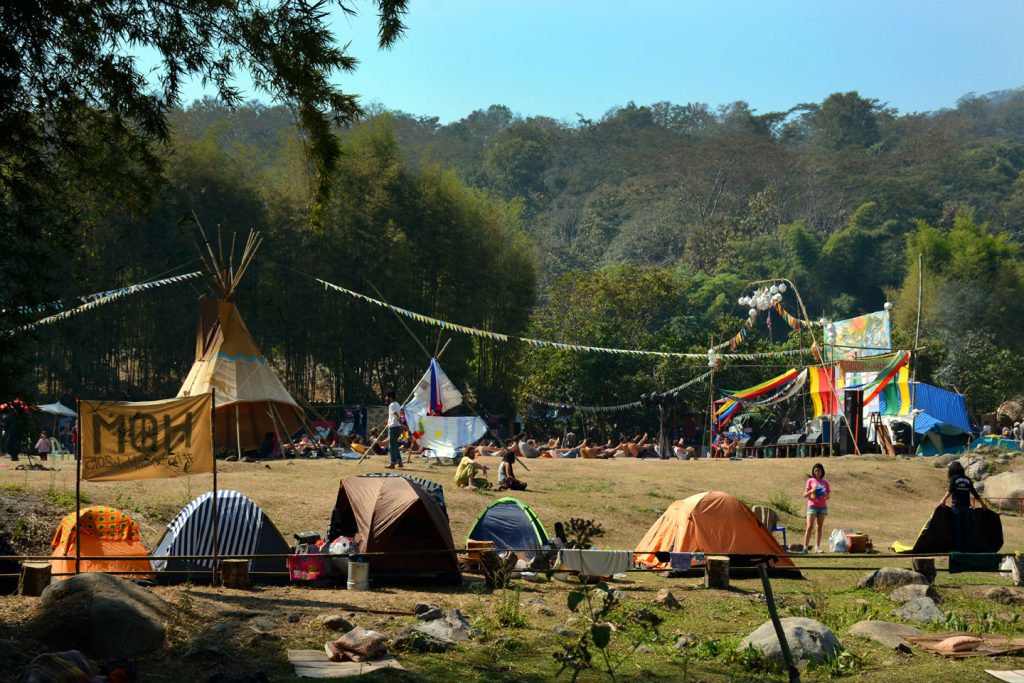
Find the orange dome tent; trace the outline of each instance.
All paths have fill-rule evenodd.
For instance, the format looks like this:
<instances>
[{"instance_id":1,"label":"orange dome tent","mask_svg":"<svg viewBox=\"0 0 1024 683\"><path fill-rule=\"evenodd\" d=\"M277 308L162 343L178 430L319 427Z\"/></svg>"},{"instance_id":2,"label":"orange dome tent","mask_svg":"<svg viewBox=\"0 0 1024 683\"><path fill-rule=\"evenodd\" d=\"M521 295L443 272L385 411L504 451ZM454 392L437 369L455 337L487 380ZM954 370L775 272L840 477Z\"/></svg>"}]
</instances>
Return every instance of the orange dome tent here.
<instances>
[{"instance_id":1,"label":"orange dome tent","mask_svg":"<svg viewBox=\"0 0 1024 683\"><path fill-rule=\"evenodd\" d=\"M648 531L636 548L635 563L654 569L668 569L669 563L660 561L652 552L700 552L710 555L784 555L785 551L744 503L732 495L718 491L706 491L672 503ZM796 567L788 557L781 557L768 563L774 567Z\"/></svg>"},{"instance_id":2,"label":"orange dome tent","mask_svg":"<svg viewBox=\"0 0 1024 683\"><path fill-rule=\"evenodd\" d=\"M131 517L118 509L102 506L93 506L79 510L80 528L80 557L103 557L145 556L150 553L141 541L138 525ZM54 575L64 573L75 574L76 540L76 514L72 512L64 517L58 526L52 544L51 570ZM81 559L78 572L152 572L152 566L148 559L125 560ZM132 574L131 578L152 578L152 575ZM54 576L60 581L68 576Z\"/></svg>"}]
</instances>

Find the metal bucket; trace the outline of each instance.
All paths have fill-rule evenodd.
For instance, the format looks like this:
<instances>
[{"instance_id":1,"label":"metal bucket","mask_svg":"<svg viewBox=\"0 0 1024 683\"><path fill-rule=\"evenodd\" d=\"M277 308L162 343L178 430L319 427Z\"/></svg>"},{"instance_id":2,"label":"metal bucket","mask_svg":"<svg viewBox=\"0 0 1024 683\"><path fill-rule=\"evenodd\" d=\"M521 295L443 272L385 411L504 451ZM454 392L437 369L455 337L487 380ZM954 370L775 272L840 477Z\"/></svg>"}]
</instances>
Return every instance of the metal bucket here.
<instances>
[{"instance_id":1,"label":"metal bucket","mask_svg":"<svg viewBox=\"0 0 1024 683\"><path fill-rule=\"evenodd\" d=\"M368 590L369 586L369 562L357 562L350 559L348 563L348 571L347 590Z\"/></svg>"}]
</instances>

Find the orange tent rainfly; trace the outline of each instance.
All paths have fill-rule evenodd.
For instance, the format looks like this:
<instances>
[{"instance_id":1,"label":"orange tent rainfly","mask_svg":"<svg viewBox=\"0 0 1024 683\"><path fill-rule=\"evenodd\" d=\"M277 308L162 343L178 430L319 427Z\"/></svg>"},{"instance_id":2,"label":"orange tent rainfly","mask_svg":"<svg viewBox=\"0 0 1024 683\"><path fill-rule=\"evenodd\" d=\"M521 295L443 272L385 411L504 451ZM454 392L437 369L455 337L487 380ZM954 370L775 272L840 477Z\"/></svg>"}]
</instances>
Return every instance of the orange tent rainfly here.
<instances>
[{"instance_id":1,"label":"orange tent rainfly","mask_svg":"<svg viewBox=\"0 0 1024 683\"><path fill-rule=\"evenodd\" d=\"M99 506L80 509L80 557L114 558L132 556L146 556L150 553L141 541L138 525L129 515L115 508ZM58 526L52 544L53 548L51 566L53 574L74 574L76 553L76 515L72 512L64 517ZM152 572L152 567L149 559L122 560L112 559L81 559L79 567L79 572ZM55 576L60 580L68 576Z\"/></svg>"},{"instance_id":2,"label":"orange tent rainfly","mask_svg":"<svg viewBox=\"0 0 1024 683\"><path fill-rule=\"evenodd\" d=\"M710 555L784 555L785 551L746 505L734 496L718 491L708 491L674 502L648 531L636 548L635 563L654 569L668 569L669 563L658 560L654 552L700 552ZM785 556L768 563L772 567L794 567L793 561ZM742 558L735 558L734 564L742 564Z\"/></svg>"}]
</instances>

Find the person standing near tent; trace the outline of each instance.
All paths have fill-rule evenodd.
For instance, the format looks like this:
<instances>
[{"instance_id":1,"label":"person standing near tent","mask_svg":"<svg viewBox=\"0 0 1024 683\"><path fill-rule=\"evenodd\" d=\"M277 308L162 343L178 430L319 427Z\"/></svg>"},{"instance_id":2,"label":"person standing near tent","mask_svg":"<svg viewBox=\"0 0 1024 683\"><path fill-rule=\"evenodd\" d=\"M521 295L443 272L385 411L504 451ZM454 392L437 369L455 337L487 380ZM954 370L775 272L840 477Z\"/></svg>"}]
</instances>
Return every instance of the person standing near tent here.
<instances>
[{"instance_id":1,"label":"person standing near tent","mask_svg":"<svg viewBox=\"0 0 1024 683\"><path fill-rule=\"evenodd\" d=\"M387 426L390 463L386 466L389 470L397 467L402 468L403 466L401 459L400 446L399 442L403 428L401 417L401 405L396 400L394 391L388 391L385 395L385 400L388 401L388 417Z\"/></svg>"},{"instance_id":2,"label":"person standing near tent","mask_svg":"<svg viewBox=\"0 0 1024 683\"><path fill-rule=\"evenodd\" d=\"M821 540L824 520L828 513L827 503L831 492L829 483L825 478L825 468L819 463L815 463L805 486L804 496L807 500L807 522L804 539L804 553L808 549L812 528L816 527L816 533L815 552L821 552Z\"/></svg>"},{"instance_id":3,"label":"person standing near tent","mask_svg":"<svg viewBox=\"0 0 1024 683\"><path fill-rule=\"evenodd\" d=\"M983 508L987 507L975 488L972 481L966 474L962 464L958 461L953 461L948 468L948 489L938 505L943 506L952 498L953 546L956 552L971 552L971 521L970 512L973 496Z\"/></svg>"},{"instance_id":4,"label":"person standing near tent","mask_svg":"<svg viewBox=\"0 0 1024 683\"><path fill-rule=\"evenodd\" d=\"M10 414L7 419L4 435L4 450L8 455L11 461L18 461L20 450L20 426L17 418L14 414Z\"/></svg>"}]
</instances>

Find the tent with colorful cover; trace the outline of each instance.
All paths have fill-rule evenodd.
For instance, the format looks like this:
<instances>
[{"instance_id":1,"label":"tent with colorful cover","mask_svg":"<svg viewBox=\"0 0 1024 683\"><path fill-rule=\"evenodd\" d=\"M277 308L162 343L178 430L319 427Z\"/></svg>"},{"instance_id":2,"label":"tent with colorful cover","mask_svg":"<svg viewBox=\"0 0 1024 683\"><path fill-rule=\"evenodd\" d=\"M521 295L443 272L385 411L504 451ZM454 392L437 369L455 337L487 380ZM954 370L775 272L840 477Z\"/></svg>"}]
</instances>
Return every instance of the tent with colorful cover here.
<instances>
[{"instance_id":1,"label":"tent with colorful cover","mask_svg":"<svg viewBox=\"0 0 1024 683\"><path fill-rule=\"evenodd\" d=\"M92 506L80 509L77 522L78 533L76 533L76 514L72 512L64 516L57 528L51 544L52 550L51 570L55 579L62 580L75 573L76 556L99 558L78 560L78 572L140 572L129 576L136 578L152 578L153 567L147 558L149 551L142 542L138 525L129 515L115 508L103 506ZM133 556L141 559L122 560L116 559ZM76 553L76 538L79 545Z\"/></svg>"}]
</instances>

